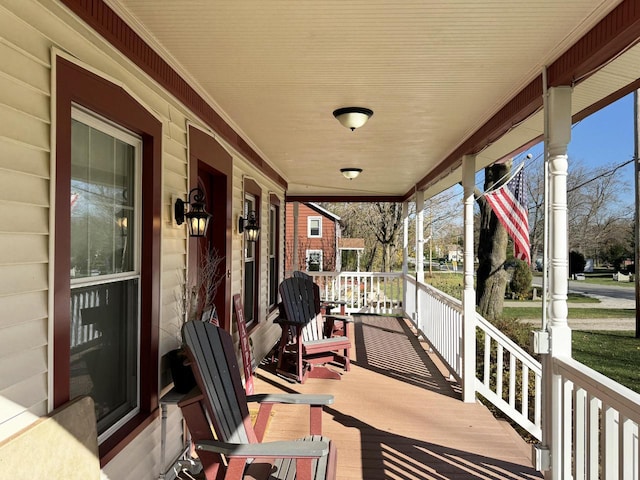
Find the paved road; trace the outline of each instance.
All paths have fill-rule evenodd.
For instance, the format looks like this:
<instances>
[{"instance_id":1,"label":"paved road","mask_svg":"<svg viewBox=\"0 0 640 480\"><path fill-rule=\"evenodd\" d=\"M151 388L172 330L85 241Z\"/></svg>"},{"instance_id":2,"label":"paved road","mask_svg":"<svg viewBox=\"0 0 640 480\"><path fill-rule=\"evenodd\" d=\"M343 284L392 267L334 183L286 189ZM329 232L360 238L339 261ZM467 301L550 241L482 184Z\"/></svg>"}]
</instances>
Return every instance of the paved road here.
<instances>
[{"instance_id":1,"label":"paved road","mask_svg":"<svg viewBox=\"0 0 640 480\"><path fill-rule=\"evenodd\" d=\"M582 282L581 281L569 281L569 291L583 294L599 299L601 303L570 303L568 308L582 308L635 309L635 289L630 286L618 286L614 284L610 286L589 284ZM628 331L636 330L636 322L635 318L604 318L602 319L569 319L569 325L572 329L581 330L606 330L611 331L615 330ZM534 325L539 323L539 319L525 321ZM537 282L540 287L540 278L534 278L534 286ZM509 302L505 302L505 306L517 305ZM540 302L531 302L532 306L536 305L540 305Z\"/></svg>"},{"instance_id":2,"label":"paved road","mask_svg":"<svg viewBox=\"0 0 640 480\"><path fill-rule=\"evenodd\" d=\"M611 303L611 306L607 305L605 308L635 308L635 287L627 285L626 286L618 285L612 282L611 286L607 285L589 284L579 281L569 280L569 291L579 293L600 299L602 302ZM541 287L541 279L536 277L532 282L534 286Z\"/></svg>"}]
</instances>

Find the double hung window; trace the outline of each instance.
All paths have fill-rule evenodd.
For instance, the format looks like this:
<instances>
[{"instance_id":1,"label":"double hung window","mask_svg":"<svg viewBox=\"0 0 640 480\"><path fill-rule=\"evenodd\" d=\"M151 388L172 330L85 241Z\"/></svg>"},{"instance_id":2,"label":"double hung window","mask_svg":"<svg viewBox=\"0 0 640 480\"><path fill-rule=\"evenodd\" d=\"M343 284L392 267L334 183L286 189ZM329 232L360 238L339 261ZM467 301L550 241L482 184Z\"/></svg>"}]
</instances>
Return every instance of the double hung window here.
<instances>
[{"instance_id":1,"label":"double hung window","mask_svg":"<svg viewBox=\"0 0 640 480\"><path fill-rule=\"evenodd\" d=\"M71 182L70 201L71 223L70 242L71 268L69 388L70 398L85 394L92 396L95 401L100 441L106 438L140 411L140 243L141 239L140 216L140 188L142 143L141 138L105 120L75 107L72 111L71 136Z\"/></svg>"},{"instance_id":2,"label":"double hung window","mask_svg":"<svg viewBox=\"0 0 640 480\"><path fill-rule=\"evenodd\" d=\"M308 217L308 229L307 234L308 238L322 238L322 217L313 217Z\"/></svg>"}]
</instances>

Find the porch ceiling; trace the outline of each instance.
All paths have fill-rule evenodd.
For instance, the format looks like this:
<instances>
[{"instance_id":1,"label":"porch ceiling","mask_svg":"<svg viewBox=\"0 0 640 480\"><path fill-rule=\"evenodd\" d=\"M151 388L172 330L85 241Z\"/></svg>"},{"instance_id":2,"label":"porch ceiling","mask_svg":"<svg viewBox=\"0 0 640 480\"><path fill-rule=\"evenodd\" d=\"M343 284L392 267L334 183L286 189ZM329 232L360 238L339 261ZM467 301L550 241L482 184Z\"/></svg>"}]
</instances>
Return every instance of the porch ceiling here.
<instances>
[{"instance_id":1,"label":"porch ceiling","mask_svg":"<svg viewBox=\"0 0 640 480\"><path fill-rule=\"evenodd\" d=\"M438 183L443 173L449 171L456 154L472 135L541 74L542 66L552 64L618 5L618 1L588 0L502 0L493 2L436 0L422 1L387 0L317 1L246 0L239 2L204 1L108 0L109 4L177 69L237 132L288 182L288 196L407 196L417 186L431 194L460 180L455 174ZM640 55L635 47L577 85L574 91L574 112L579 112L638 79ZM538 112L489 145L487 137L472 149L478 156L479 169L514 151L542 133L542 114ZM370 107L375 113L365 126L351 133L333 118L332 110L346 106ZM360 167L365 171L354 181L345 180L338 170L343 167ZM509 126L523 120L504 117Z\"/></svg>"}]
</instances>

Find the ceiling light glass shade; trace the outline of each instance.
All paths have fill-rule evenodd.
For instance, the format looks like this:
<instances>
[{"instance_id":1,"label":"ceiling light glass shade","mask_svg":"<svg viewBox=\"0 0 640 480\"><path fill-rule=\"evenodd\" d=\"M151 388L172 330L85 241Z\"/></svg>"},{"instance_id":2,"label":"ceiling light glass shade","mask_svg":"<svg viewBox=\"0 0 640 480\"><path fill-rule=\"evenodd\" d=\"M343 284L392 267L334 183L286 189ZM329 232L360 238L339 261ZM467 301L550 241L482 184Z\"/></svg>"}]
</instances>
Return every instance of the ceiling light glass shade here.
<instances>
[{"instance_id":1,"label":"ceiling light glass shade","mask_svg":"<svg viewBox=\"0 0 640 480\"><path fill-rule=\"evenodd\" d=\"M333 114L338 121L344 126L352 130L352 131L364 125L373 114L373 111L369 109L360 107L346 107L335 110Z\"/></svg>"},{"instance_id":2,"label":"ceiling light glass shade","mask_svg":"<svg viewBox=\"0 0 640 480\"><path fill-rule=\"evenodd\" d=\"M343 168L340 170L344 177L350 180L354 179L359 176L362 171L362 169L358 168Z\"/></svg>"}]
</instances>

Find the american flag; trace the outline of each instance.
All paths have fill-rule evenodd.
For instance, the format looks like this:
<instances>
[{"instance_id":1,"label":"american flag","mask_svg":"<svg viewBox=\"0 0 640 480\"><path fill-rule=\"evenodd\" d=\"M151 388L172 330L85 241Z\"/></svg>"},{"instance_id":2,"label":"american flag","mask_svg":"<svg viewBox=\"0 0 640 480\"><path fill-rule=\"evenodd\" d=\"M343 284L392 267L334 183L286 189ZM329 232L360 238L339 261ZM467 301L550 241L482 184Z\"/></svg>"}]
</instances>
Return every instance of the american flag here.
<instances>
[{"instance_id":1,"label":"american flag","mask_svg":"<svg viewBox=\"0 0 640 480\"><path fill-rule=\"evenodd\" d=\"M485 197L499 220L514 241L514 256L531 264L529 232L528 215L528 211L526 207L526 194L524 188L524 179L522 167L520 168L512 178L498 189L485 193Z\"/></svg>"}]
</instances>

